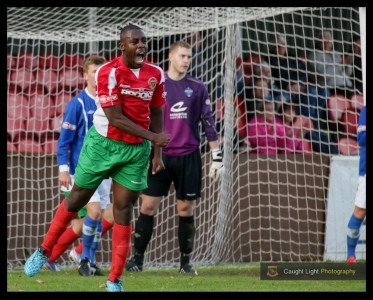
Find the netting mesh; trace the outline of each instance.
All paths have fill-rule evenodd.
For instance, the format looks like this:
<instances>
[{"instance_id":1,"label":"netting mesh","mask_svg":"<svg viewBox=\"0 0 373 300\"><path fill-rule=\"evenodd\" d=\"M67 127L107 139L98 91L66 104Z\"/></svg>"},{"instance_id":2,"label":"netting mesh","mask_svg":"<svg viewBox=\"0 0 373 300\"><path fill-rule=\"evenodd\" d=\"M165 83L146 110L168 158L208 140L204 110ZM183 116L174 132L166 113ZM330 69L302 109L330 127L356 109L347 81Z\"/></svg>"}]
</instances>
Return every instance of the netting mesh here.
<instances>
[{"instance_id":1,"label":"netting mesh","mask_svg":"<svg viewBox=\"0 0 373 300\"><path fill-rule=\"evenodd\" d=\"M225 7L86 8L76 7L8 7L7 46L8 165L7 170L7 192L8 267L20 266L42 240L47 230L55 209L62 199L58 183L58 168L55 157L56 144L66 103L84 86L82 67L84 59L91 54L100 54L110 59L118 55L119 28L130 22L143 27L148 35L148 59L168 70L168 49L173 42L181 39L191 43L193 51L190 73L204 81L210 94L227 172L220 184L212 184L207 177L210 159L206 141L202 137L203 179L202 195L195 212L197 229L193 262L199 264L223 261L278 261L323 260L329 159L332 154L357 155L359 150L356 141L356 122L362 103L362 81L358 50L359 24L359 8ZM155 266L178 264L179 248L177 238L178 221L175 204L174 190L162 202L156 218L154 233L146 254L145 264ZM295 136L291 143L260 144L270 134L257 132L251 122L260 115L264 107L278 117L286 130L292 130ZM326 36L319 36L322 31L329 31L335 53L332 60L322 65L318 54ZM98 263L109 264L111 259L110 232L103 240L97 256ZM341 74L327 71L328 67L341 70ZM67 263L68 259L65 253L60 261ZM280 52L283 46L287 49L285 55ZM272 101L275 106L262 105ZM136 205L135 217L140 213Z\"/></svg>"}]
</instances>

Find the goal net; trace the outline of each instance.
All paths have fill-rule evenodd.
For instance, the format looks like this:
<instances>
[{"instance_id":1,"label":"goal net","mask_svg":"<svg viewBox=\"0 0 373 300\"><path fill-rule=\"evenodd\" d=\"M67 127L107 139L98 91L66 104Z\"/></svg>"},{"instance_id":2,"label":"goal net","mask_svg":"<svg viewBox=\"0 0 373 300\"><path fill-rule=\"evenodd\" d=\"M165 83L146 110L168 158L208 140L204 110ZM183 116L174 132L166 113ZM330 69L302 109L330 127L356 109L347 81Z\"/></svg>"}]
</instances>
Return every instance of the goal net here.
<instances>
[{"instance_id":1,"label":"goal net","mask_svg":"<svg viewBox=\"0 0 373 300\"><path fill-rule=\"evenodd\" d=\"M56 161L56 145L66 104L84 85L82 67L84 59L94 53L111 59L119 55L118 45L120 28L129 23L141 26L148 36L148 59L167 70L169 46L175 41L184 40L191 43L194 52L189 72L203 81L208 89L224 155L225 173L220 183L212 183L207 176L210 164L210 153L202 131L203 182L201 199L197 201L195 212L196 234L192 263L203 264L223 262L288 261L322 261L325 244L326 218L330 156L335 155L359 155L356 140L356 122L363 102L360 47L359 8L257 7L7 7L7 256L8 268L21 266L43 239L56 208L62 199L58 181L58 167ZM178 221L174 189L164 199L155 220L155 228L145 259L145 266L175 265L179 263L179 246L177 236ZM276 118L283 135L271 141L274 129L259 132L259 126L265 111ZM96 259L99 264L109 264L111 260L111 232L103 237ZM59 258L61 263L69 263L66 253ZM139 213L139 202L135 208L135 219ZM325 49L327 42L333 46Z\"/></svg>"}]
</instances>

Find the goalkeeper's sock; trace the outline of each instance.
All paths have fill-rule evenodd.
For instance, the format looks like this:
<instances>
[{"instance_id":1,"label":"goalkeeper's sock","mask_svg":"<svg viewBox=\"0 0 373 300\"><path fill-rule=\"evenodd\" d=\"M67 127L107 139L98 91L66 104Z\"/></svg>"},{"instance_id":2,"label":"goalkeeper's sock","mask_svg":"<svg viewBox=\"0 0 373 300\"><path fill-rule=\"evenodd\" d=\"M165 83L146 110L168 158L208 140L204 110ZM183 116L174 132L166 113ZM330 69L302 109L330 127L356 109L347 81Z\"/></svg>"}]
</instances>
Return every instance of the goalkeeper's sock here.
<instances>
[{"instance_id":1,"label":"goalkeeper's sock","mask_svg":"<svg viewBox=\"0 0 373 300\"><path fill-rule=\"evenodd\" d=\"M73 242L79 238L79 234L78 236L74 231L72 226L68 228L67 228L63 234L62 234L58 240L56 245L53 248L51 255L49 259L50 262L55 262L57 259L59 257L64 253Z\"/></svg>"},{"instance_id":2,"label":"goalkeeper's sock","mask_svg":"<svg viewBox=\"0 0 373 300\"><path fill-rule=\"evenodd\" d=\"M114 223L112 235L112 260L111 269L109 274L108 279L113 282L117 279L120 279L123 272L124 267L126 263L128 255L130 249L130 245L132 229L132 224L127 226Z\"/></svg>"},{"instance_id":3,"label":"goalkeeper's sock","mask_svg":"<svg viewBox=\"0 0 373 300\"><path fill-rule=\"evenodd\" d=\"M54 217L47 233L41 246L44 250L44 256L50 256L53 248L59 238L73 219L76 217L77 213L75 212L69 212L66 207L66 199L65 197L57 209Z\"/></svg>"},{"instance_id":4,"label":"goalkeeper's sock","mask_svg":"<svg viewBox=\"0 0 373 300\"><path fill-rule=\"evenodd\" d=\"M134 246L135 249L137 253L144 254L151 238L153 232L154 216L151 216L140 213L135 225Z\"/></svg>"},{"instance_id":5,"label":"goalkeeper's sock","mask_svg":"<svg viewBox=\"0 0 373 300\"><path fill-rule=\"evenodd\" d=\"M186 264L190 264L190 259L191 253L185 254L187 253L181 253L180 258L180 267L182 267L186 265Z\"/></svg>"},{"instance_id":6,"label":"goalkeeper's sock","mask_svg":"<svg viewBox=\"0 0 373 300\"><path fill-rule=\"evenodd\" d=\"M185 254L189 254L192 252L194 244L195 229L194 220L194 215L186 217L180 216L179 217L178 239L179 241L180 252Z\"/></svg>"},{"instance_id":7,"label":"goalkeeper's sock","mask_svg":"<svg viewBox=\"0 0 373 300\"><path fill-rule=\"evenodd\" d=\"M364 219L359 219L354 215L352 215L350 219L348 224L347 239L347 257L348 259L351 255L352 256L356 257L355 252L359 237L359 233L360 227Z\"/></svg>"},{"instance_id":8,"label":"goalkeeper's sock","mask_svg":"<svg viewBox=\"0 0 373 300\"><path fill-rule=\"evenodd\" d=\"M83 251L81 257L82 259L87 258L91 261L95 259L90 257L90 250L95 236L96 230L100 222L100 220L95 220L93 219L87 214L84 221L83 226L82 234L83 246Z\"/></svg>"},{"instance_id":9,"label":"goalkeeper's sock","mask_svg":"<svg viewBox=\"0 0 373 300\"><path fill-rule=\"evenodd\" d=\"M99 243L101 239L102 231L102 223L100 222L96 230L96 232L94 236L94 239L91 246L90 251L90 260L91 264L94 264L95 262L95 255L97 248L98 250Z\"/></svg>"}]
</instances>

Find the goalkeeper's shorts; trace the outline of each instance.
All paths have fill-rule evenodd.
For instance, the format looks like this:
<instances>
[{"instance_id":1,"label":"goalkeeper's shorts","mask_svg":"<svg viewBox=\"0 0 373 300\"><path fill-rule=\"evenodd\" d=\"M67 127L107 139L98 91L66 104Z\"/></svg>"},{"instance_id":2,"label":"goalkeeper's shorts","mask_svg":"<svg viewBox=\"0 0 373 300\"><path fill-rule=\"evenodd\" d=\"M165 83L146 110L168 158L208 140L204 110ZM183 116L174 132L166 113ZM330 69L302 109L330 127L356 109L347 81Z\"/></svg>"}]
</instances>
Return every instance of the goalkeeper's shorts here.
<instances>
[{"instance_id":1,"label":"goalkeeper's shorts","mask_svg":"<svg viewBox=\"0 0 373 300\"><path fill-rule=\"evenodd\" d=\"M199 148L192 153L180 156L171 156L162 154L162 159L164 163L165 169L153 175L152 172L152 167L150 164L148 171L148 188L144 189L142 194L157 197L168 195L171 184L173 181L176 192L176 198L182 200L195 200L201 196L201 177L202 173L201 168L201 157ZM152 150L150 162L153 156L153 152Z\"/></svg>"}]
</instances>

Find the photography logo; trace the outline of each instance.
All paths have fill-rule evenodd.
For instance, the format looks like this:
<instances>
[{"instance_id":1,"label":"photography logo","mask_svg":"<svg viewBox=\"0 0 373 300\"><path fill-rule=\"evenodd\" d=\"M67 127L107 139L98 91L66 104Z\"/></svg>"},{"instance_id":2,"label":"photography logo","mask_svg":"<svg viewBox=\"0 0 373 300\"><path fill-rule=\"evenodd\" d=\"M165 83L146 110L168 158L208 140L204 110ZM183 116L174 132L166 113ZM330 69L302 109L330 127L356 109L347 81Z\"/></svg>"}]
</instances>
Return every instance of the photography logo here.
<instances>
[{"instance_id":1,"label":"photography logo","mask_svg":"<svg viewBox=\"0 0 373 300\"><path fill-rule=\"evenodd\" d=\"M266 263L261 261L260 266L260 279L263 280L366 280L366 264L362 262L357 263L353 265L348 264L345 262L273 262Z\"/></svg>"},{"instance_id":2,"label":"photography logo","mask_svg":"<svg viewBox=\"0 0 373 300\"><path fill-rule=\"evenodd\" d=\"M279 275L278 271L277 270L277 266L268 266L266 275L270 277L275 277Z\"/></svg>"}]
</instances>

